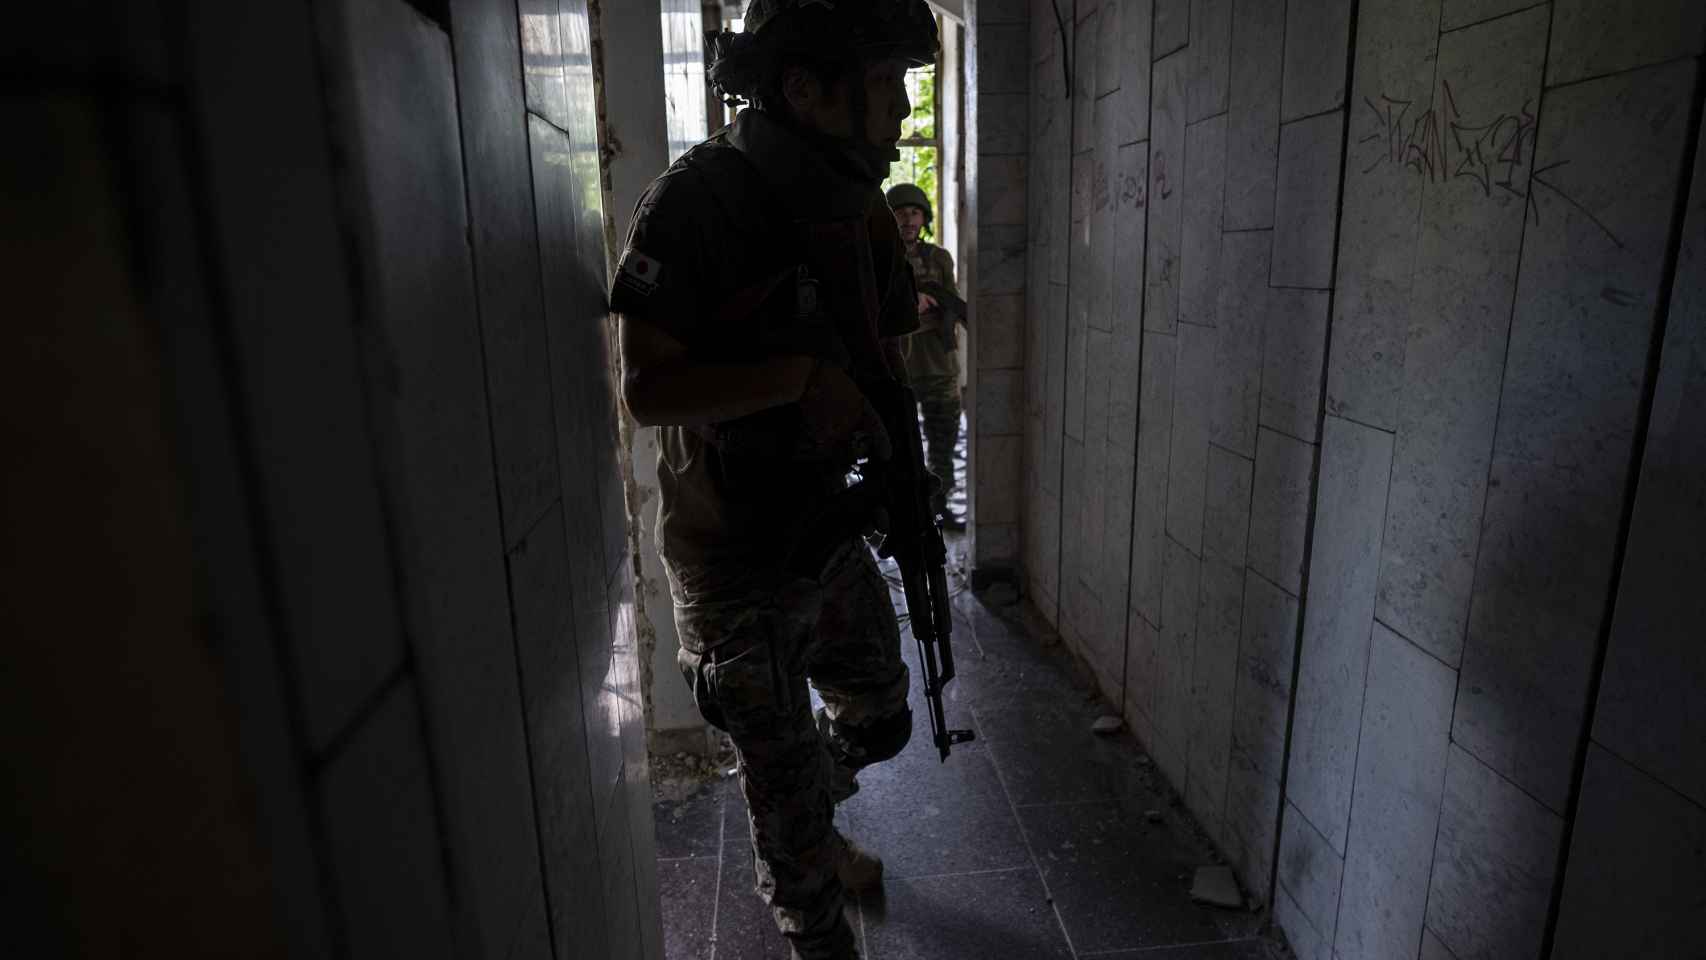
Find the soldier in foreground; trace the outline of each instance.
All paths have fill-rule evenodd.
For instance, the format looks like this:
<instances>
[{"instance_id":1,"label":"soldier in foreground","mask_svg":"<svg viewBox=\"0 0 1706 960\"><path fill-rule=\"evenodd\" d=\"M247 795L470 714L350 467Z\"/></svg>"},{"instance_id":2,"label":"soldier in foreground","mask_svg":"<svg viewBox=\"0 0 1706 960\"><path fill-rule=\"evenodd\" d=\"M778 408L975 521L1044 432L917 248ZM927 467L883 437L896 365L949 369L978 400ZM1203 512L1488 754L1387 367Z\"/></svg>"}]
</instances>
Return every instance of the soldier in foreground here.
<instances>
[{"instance_id":1,"label":"soldier in foreground","mask_svg":"<svg viewBox=\"0 0 1706 960\"><path fill-rule=\"evenodd\" d=\"M934 220L932 206L924 190L912 183L891 186L886 198L893 211L915 281L920 329L907 339L905 355L908 375L922 412L929 471L941 481L933 508L942 516L944 527L964 529L964 520L950 512L948 502L955 483L954 456L960 432L961 409L957 327L966 321L965 303L955 287L953 257L947 250L921 239L922 230Z\"/></svg>"},{"instance_id":2,"label":"soldier in foreground","mask_svg":"<svg viewBox=\"0 0 1706 960\"><path fill-rule=\"evenodd\" d=\"M750 819L758 886L798 959L855 958L854 937L843 915L843 891L880 884L882 864L839 835L832 824L835 804L853 794L857 769L897 754L910 738L909 678L888 586L859 532L866 527L929 527L917 431L888 399L907 397L898 340L917 327L916 299L900 238L880 190L909 106L904 71L935 59L935 21L921 0L752 0L742 33L718 36L711 78L722 92L751 102L732 124L681 157L642 196L612 289L612 308L620 315L624 401L639 423L661 426L657 539L674 598L681 667L704 717L733 739ZM848 499L847 474L855 465L916 491L915 501ZM825 701L817 715L811 710L807 678Z\"/></svg>"}]
</instances>

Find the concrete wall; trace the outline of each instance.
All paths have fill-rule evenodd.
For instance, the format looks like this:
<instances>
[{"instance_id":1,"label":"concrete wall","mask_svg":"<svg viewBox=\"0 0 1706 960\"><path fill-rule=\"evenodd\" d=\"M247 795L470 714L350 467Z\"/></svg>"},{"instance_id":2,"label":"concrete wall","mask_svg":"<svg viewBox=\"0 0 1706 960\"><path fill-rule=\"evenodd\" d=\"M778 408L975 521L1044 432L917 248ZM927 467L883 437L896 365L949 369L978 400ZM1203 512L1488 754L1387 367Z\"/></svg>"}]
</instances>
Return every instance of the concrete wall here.
<instances>
[{"instance_id":1,"label":"concrete wall","mask_svg":"<svg viewBox=\"0 0 1706 960\"><path fill-rule=\"evenodd\" d=\"M967 367L969 557L975 582L1014 577L1018 566L1022 426L1023 322L1026 282L1027 93L1028 10L1023 0L968 0L964 39L964 150L965 164L961 280L970 298Z\"/></svg>"},{"instance_id":2,"label":"concrete wall","mask_svg":"<svg viewBox=\"0 0 1706 960\"><path fill-rule=\"evenodd\" d=\"M1698 413L1701 223L1696 158L1706 7L1678 0L1626 4L1368 0L1076 0L1063 42L1050 1L1032 3L1029 233L1021 554L1029 597L1093 671L1189 806L1305 957L1691 955L1702 950L1697 924L1682 921L1706 884L1700 778L1704 720L1692 698L1705 670L1696 584L1705 580ZM1663 893L1638 894L1637 864L1657 861ZM1602 940L1636 928L1639 950Z\"/></svg>"},{"instance_id":3,"label":"concrete wall","mask_svg":"<svg viewBox=\"0 0 1706 960\"><path fill-rule=\"evenodd\" d=\"M117 245L94 274L80 257L43 265L40 277L117 276L136 291L139 363L164 385L163 432L179 466L158 502L181 508L189 550L139 548L130 565L178 565L193 589L179 624L196 633L227 722L203 721L201 736L230 732L241 812L214 809L164 862L202 863L197 851L234 821L253 833L265 876L209 867L160 916L259 899L290 956L661 957L652 830L605 327L605 266L589 26L584 0L420 4L366 0L264 7L226 3L69 5L27 24L29 93L52 119L29 143L78 158L86 197L126 197L96 204ZM89 821L146 838L160 832L132 800L145 783L187 783L220 798L219 752L138 713L132 772L75 799ZM177 670L172 657L112 647L113 633L61 638L91 678L113 673L132 689ZM164 874L134 838L43 872L107 875L142 889ZM179 922L164 943L131 932L105 942L107 953L182 955L202 939L202 923ZM94 953L118 915L91 910L64 920ZM118 580L85 583L87 604L125 606ZM253 943L223 953L269 952L265 924L248 924ZM163 396L136 380L134 403L146 411ZM78 765L114 771L92 747L73 756ZM68 500L48 513L86 510Z\"/></svg>"}]
</instances>

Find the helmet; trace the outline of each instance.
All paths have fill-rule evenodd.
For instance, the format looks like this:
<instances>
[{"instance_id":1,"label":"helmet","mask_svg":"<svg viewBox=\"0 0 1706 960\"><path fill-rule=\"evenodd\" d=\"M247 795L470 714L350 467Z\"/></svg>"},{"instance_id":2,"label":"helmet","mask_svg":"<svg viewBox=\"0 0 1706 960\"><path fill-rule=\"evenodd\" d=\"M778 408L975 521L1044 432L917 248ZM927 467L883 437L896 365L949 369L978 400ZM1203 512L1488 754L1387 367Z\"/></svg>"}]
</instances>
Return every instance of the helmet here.
<instances>
[{"instance_id":1,"label":"helmet","mask_svg":"<svg viewBox=\"0 0 1706 960\"><path fill-rule=\"evenodd\" d=\"M918 67L934 62L937 49L936 21L924 0L751 0L745 13L743 33L722 32L711 38L709 78L724 97L750 98L767 81L783 57L789 54L826 59L899 59Z\"/></svg>"},{"instance_id":2,"label":"helmet","mask_svg":"<svg viewBox=\"0 0 1706 960\"><path fill-rule=\"evenodd\" d=\"M913 183L900 183L890 188L885 195L891 209L898 209L904 206L914 206L922 209L925 215L925 221L927 225L933 221L933 208L927 195L923 189Z\"/></svg>"}]
</instances>

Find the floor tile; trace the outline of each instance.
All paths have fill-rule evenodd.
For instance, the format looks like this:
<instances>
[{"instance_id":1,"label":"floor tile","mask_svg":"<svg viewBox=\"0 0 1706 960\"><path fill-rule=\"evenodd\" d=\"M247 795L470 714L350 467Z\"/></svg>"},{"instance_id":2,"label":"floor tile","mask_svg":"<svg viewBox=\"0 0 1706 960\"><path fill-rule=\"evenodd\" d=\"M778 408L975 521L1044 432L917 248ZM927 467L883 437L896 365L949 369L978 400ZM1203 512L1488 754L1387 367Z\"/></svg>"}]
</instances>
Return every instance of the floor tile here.
<instances>
[{"instance_id":1,"label":"floor tile","mask_svg":"<svg viewBox=\"0 0 1706 960\"><path fill-rule=\"evenodd\" d=\"M1171 820L1152 825L1140 808L1127 803L1107 802L1020 809L1021 821L1076 950L1082 953L1217 941L1250 936L1258 919L1247 912L1215 909L1192 904L1187 891L1195 868L1208 862L1205 852Z\"/></svg>"},{"instance_id":2,"label":"floor tile","mask_svg":"<svg viewBox=\"0 0 1706 960\"><path fill-rule=\"evenodd\" d=\"M1072 956L1034 867L1015 870L887 883L885 898L864 901L868 960L945 960L949 958L1001 958L1005 960L1068 960Z\"/></svg>"},{"instance_id":3,"label":"floor tile","mask_svg":"<svg viewBox=\"0 0 1706 960\"><path fill-rule=\"evenodd\" d=\"M1280 960L1284 955L1267 941L1255 938L1241 940L1155 948L1097 954L1089 960Z\"/></svg>"},{"instance_id":4,"label":"floor tile","mask_svg":"<svg viewBox=\"0 0 1706 960\"><path fill-rule=\"evenodd\" d=\"M1152 796L1151 767L1140 761L1141 751L1127 733L1109 738L1092 733L1091 726L1100 714L1114 712L1102 704L1079 697L1064 700L1039 696L1025 700L987 703L976 712L993 758L1013 801L1018 806L1113 799L1126 796Z\"/></svg>"},{"instance_id":5,"label":"floor tile","mask_svg":"<svg viewBox=\"0 0 1706 960\"><path fill-rule=\"evenodd\" d=\"M716 856L663 860L658 863L659 899L663 915L666 960L707 960L712 954L712 927L715 913L719 864Z\"/></svg>"},{"instance_id":6,"label":"floor tile","mask_svg":"<svg viewBox=\"0 0 1706 960\"><path fill-rule=\"evenodd\" d=\"M684 797L677 799L660 797L654 800L653 810L657 837L657 857L661 860L688 857L716 857L719 838L719 825L723 815L724 792L719 783L713 782L697 787Z\"/></svg>"},{"instance_id":7,"label":"floor tile","mask_svg":"<svg viewBox=\"0 0 1706 960\"><path fill-rule=\"evenodd\" d=\"M984 745L975 743L956 748L946 763L941 762L924 737L915 734L913 743L896 759L867 769L860 775L861 791L841 806L851 836L865 849L883 858L890 879L1027 866L1031 863L1020 829Z\"/></svg>"},{"instance_id":8,"label":"floor tile","mask_svg":"<svg viewBox=\"0 0 1706 960\"><path fill-rule=\"evenodd\" d=\"M721 884L717 899L716 960L790 960L790 950L777 928L769 908L756 893L750 843L743 837L725 842L721 871Z\"/></svg>"}]
</instances>

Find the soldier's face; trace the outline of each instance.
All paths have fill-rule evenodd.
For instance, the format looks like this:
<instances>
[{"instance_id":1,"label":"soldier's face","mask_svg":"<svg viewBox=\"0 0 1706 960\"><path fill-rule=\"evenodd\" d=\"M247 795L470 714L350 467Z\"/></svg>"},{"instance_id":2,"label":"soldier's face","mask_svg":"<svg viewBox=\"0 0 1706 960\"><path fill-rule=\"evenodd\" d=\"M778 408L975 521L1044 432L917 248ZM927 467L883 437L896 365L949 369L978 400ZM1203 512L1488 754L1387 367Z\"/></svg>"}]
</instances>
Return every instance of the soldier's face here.
<instances>
[{"instance_id":1,"label":"soldier's face","mask_svg":"<svg viewBox=\"0 0 1706 960\"><path fill-rule=\"evenodd\" d=\"M868 63L860 74L844 78L827 88L812 74L802 68L790 68L784 79L783 91L796 116L809 127L831 136L853 138L862 132L866 140L873 145L893 148L900 137L902 121L910 114L911 106L905 88L906 63L898 60L882 60ZM865 130L856 131L850 83L863 83L866 100Z\"/></svg>"},{"instance_id":2,"label":"soldier's face","mask_svg":"<svg viewBox=\"0 0 1706 960\"><path fill-rule=\"evenodd\" d=\"M899 59L870 62L866 67L864 77L867 104L865 133L867 141L876 145L893 147L900 137L902 122L912 111L905 84L907 64Z\"/></svg>"},{"instance_id":3,"label":"soldier's face","mask_svg":"<svg viewBox=\"0 0 1706 960\"><path fill-rule=\"evenodd\" d=\"M893 211L902 240L909 244L917 241L925 220L925 216L923 210L915 206L903 206Z\"/></svg>"}]
</instances>

